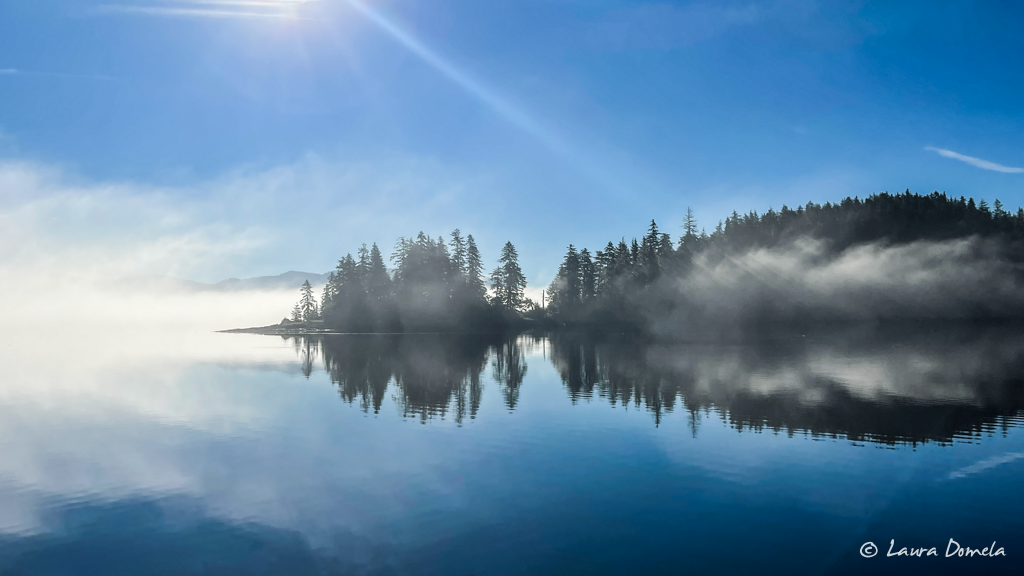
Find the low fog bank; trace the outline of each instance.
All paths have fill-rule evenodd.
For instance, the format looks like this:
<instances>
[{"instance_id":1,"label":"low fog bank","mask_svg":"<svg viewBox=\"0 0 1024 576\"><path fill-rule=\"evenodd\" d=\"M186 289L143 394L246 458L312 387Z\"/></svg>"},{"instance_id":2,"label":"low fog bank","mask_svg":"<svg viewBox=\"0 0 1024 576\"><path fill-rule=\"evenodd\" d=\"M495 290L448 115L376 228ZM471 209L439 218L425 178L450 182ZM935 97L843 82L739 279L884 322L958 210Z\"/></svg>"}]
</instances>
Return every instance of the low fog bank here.
<instances>
[{"instance_id":1,"label":"low fog bank","mask_svg":"<svg viewBox=\"0 0 1024 576\"><path fill-rule=\"evenodd\" d=\"M172 276L160 275L128 276L109 282L109 288L132 292L146 292L153 293L176 292L180 293L217 291L222 292L253 291L271 291L290 290L297 293L304 282L309 281L313 287L321 288L328 282L328 274L304 272L292 270L278 275L246 278L230 278L214 283L197 282Z\"/></svg>"},{"instance_id":2,"label":"low fog bank","mask_svg":"<svg viewBox=\"0 0 1024 576\"><path fill-rule=\"evenodd\" d=\"M896 246L881 242L853 246L835 255L826 241L803 237L774 248L757 248L736 254L709 251L697 255L684 275L664 277L649 288L647 296L639 299L638 311L651 333L660 336L693 336L728 333L744 329L769 329L783 326L806 327L848 322L996 320L1024 318L1024 270L1011 245L1000 239L975 237L944 241L920 241Z\"/></svg>"},{"instance_id":3,"label":"low fog bank","mask_svg":"<svg viewBox=\"0 0 1024 576\"><path fill-rule=\"evenodd\" d=\"M44 331L50 334L103 332L119 330L184 331L213 331L245 326L265 325L280 322L284 311L289 309L295 298L296 289L281 289L222 291L199 291L165 285L162 290L138 290L92 276L71 273L29 274L5 274L0 281L0 321L8 330L31 331Z\"/></svg>"}]
</instances>

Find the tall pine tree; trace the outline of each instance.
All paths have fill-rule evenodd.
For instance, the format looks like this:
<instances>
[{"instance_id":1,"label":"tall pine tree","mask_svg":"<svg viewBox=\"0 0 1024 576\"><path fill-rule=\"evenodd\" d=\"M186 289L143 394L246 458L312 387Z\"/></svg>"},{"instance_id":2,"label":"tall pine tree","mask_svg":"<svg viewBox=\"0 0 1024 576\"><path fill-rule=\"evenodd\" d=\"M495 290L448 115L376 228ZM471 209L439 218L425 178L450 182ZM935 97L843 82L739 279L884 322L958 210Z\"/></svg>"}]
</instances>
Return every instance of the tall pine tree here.
<instances>
[{"instance_id":1,"label":"tall pine tree","mask_svg":"<svg viewBox=\"0 0 1024 576\"><path fill-rule=\"evenodd\" d=\"M498 267L491 273L492 285L497 303L508 310L521 310L526 302L524 293L527 283L526 279L518 263L518 254L512 242L507 242L502 249Z\"/></svg>"}]
</instances>

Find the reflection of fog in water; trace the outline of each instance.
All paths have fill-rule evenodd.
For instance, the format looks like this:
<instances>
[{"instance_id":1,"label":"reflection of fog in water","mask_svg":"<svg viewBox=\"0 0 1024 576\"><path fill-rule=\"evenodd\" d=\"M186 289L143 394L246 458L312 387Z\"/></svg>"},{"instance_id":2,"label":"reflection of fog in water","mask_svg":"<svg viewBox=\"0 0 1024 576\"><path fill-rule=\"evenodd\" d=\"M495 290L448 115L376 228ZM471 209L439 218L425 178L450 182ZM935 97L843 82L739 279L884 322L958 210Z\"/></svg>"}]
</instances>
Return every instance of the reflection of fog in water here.
<instances>
[{"instance_id":1,"label":"reflection of fog in water","mask_svg":"<svg viewBox=\"0 0 1024 576\"><path fill-rule=\"evenodd\" d=\"M702 413L713 409L738 430L806 432L886 443L944 441L1013 426L1024 403L1021 386L1024 369L1024 342L1013 333L994 329L966 334L935 332L897 335L883 333L835 334L824 337L785 336L741 345L679 345L644 343L623 335L599 337L560 333L543 339L533 336L354 335L291 339L305 374L311 373L315 360L320 360L344 399L376 414L390 389L404 417L417 416L421 422L451 414L457 423L476 417L483 388L484 369L488 363L508 409L515 410L528 371L527 352L540 347L556 369L573 403L598 397L614 405L634 404L651 412L657 426L664 415L681 406L689 413L692 434L697 435Z\"/></svg>"},{"instance_id":2,"label":"reflection of fog in water","mask_svg":"<svg viewBox=\"0 0 1024 576\"><path fill-rule=\"evenodd\" d=\"M180 557L230 563L257 562L262 571L293 574L312 556L345 563L346 574L399 559L403 568L421 565L424 552L443 545L446 559L490 541L486 556L504 553L497 574L524 553L543 554L549 542L577 533L576 548L599 553L608 526L623 526L622 541L629 550L665 550L658 537L731 541L739 517L754 523L750 533L770 533L783 515L806 506L813 514L785 519L788 526L805 526L826 545L850 535L848 517L869 519L890 509L889 503L931 487L964 486L958 497L1007 492L1024 451L1017 433L951 449L935 445L903 450L865 450L848 442L814 442L736 430L802 431L889 443L939 441L1016 424L1021 406L1021 347L1011 335L791 338L738 346L645 345L626 337L522 336L360 335L286 339L248 335L89 332L23 336L0 351L0 573L10 572L4 562L16 557L62 558L69 567L81 559L66 550L93 550L107 541L122 551L142 542L166 553L153 562L171 567ZM914 510L945 509L949 494L943 491ZM942 529L979 522L966 513L948 518ZM828 532L812 522L823 514L841 516ZM438 573L474 573L472 566L461 564ZM532 539L502 548L509 533ZM951 510L977 515L974 502ZM641 410L611 410L625 404Z\"/></svg>"},{"instance_id":3,"label":"reflection of fog in water","mask_svg":"<svg viewBox=\"0 0 1024 576\"><path fill-rule=\"evenodd\" d=\"M1014 425L1024 404L1024 342L1017 333L997 330L970 333L872 334L843 334L812 338L789 336L743 345L674 345L642 344L625 337L596 338L570 335L552 336L552 359L573 400L598 396L612 403L643 405L654 414L656 423L679 402L690 412L695 434L701 411L714 409L736 429L804 431L888 443L950 440Z\"/></svg>"}]
</instances>

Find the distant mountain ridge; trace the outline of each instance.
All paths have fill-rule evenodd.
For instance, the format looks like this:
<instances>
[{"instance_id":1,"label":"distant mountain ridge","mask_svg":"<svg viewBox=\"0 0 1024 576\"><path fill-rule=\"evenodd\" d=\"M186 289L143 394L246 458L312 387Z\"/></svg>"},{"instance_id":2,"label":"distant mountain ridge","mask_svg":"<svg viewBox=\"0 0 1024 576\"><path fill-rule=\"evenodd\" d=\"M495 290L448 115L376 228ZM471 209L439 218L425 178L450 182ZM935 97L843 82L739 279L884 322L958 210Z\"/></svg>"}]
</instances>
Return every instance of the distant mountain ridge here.
<instances>
[{"instance_id":1,"label":"distant mountain ridge","mask_svg":"<svg viewBox=\"0 0 1024 576\"><path fill-rule=\"evenodd\" d=\"M212 285L213 289L224 290L269 289L298 289L307 280L314 285L325 285L328 280L328 273L321 274L296 271L289 271L279 275L254 277L245 279L229 278Z\"/></svg>"},{"instance_id":2,"label":"distant mountain ridge","mask_svg":"<svg viewBox=\"0 0 1024 576\"><path fill-rule=\"evenodd\" d=\"M168 291L234 291L257 290L298 290L307 279L314 286L327 284L328 274L324 274L295 271L289 271L275 276L262 276L242 279L236 278L229 278L212 284L193 281L170 276L156 275L136 276L123 279L120 283L123 288Z\"/></svg>"}]
</instances>

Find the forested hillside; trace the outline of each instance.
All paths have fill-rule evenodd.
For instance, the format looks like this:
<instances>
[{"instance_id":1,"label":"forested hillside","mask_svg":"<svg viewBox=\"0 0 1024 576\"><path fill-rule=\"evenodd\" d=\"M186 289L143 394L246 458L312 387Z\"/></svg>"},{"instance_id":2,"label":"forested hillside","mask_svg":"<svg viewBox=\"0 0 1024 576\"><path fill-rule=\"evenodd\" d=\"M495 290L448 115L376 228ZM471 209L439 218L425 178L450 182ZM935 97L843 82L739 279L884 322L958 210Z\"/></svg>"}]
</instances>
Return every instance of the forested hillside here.
<instances>
[{"instance_id":1,"label":"forested hillside","mask_svg":"<svg viewBox=\"0 0 1024 576\"><path fill-rule=\"evenodd\" d=\"M472 236L455 229L447 240L420 234L413 239L399 239L387 265L377 244L341 258L319 300L306 285L292 320L321 323L324 327L353 332L464 331L501 330L528 318L552 326L597 330L642 330L665 334L716 324L738 325L880 318L946 318L965 319L1014 317L1022 313L1021 264L1024 259L1024 208L1011 213L997 200L994 205L937 193L921 195L882 193L830 203L732 215L707 232L688 210L678 240L660 229L653 219L643 237L610 241L598 251L570 245L542 307L523 296L526 283L514 245L505 244L496 267L485 281L483 259Z\"/></svg>"}]
</instances>

